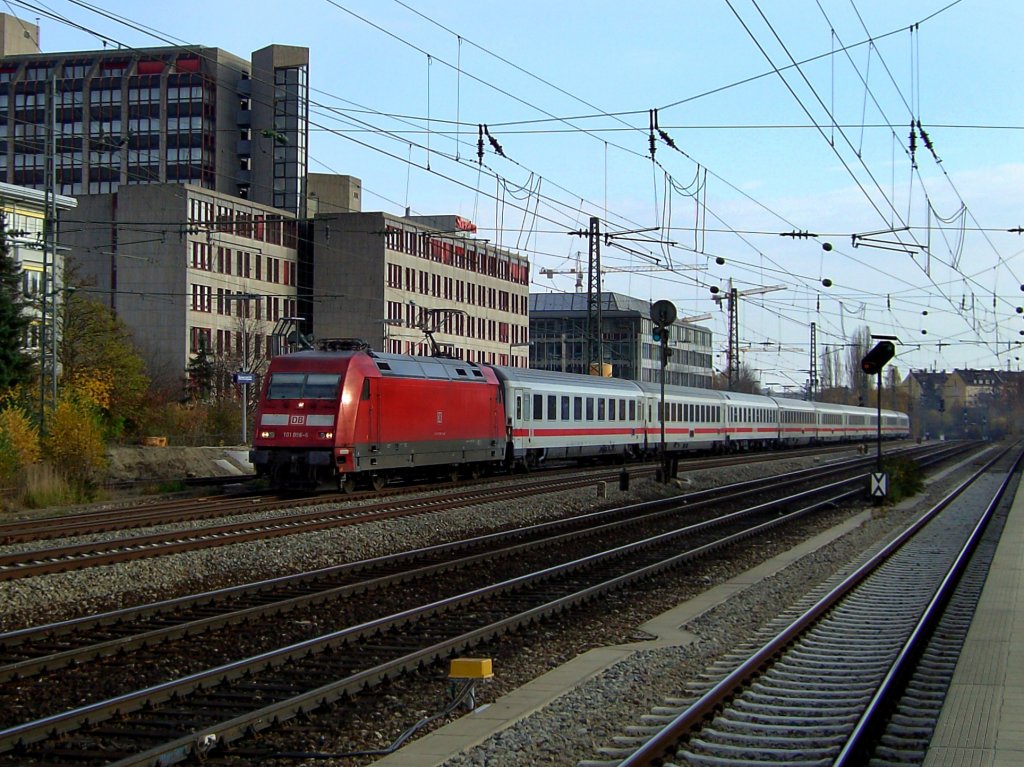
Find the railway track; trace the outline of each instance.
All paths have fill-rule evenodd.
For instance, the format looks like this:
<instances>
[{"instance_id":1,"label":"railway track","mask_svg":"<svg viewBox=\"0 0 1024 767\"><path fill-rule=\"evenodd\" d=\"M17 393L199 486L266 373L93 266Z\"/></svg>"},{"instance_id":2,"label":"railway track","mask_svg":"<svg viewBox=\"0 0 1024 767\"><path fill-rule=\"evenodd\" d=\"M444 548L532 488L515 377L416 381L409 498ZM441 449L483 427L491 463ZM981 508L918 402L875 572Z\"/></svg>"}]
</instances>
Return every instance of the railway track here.
<instances>
[{"instance_id":1,"label":"railway track","mask_svg":"<svg viewBox=\"0 0 1024 767\"><path fill-rule=\"evenodd\" d=\"M940 670L951 675L956 657L950 658L949 636L932 633L941 620L950 632L964 634L984 576L964 577L976 549L986 541L990 558L1007 505L1000 505L1007 488L1017 481L1022 455L1020 445L994 458L859 568L813 602L776 622L774 633L750 654L737 654L709 671L703 686L684 692L620 736L594 758L580 763L579 767L647 767L651 765L730 765L765 764L845 766L870 762L880 737L883 750L878 763L914 763L927 744L928 716L937 717L941 702ZM957 612L947 617L944 608L956 597ZM961 584L973 594L956 594ZM919 657L927 659L923 667L916 666Z\"/></svg>"},{"instance_id":2,"label":"railway track","mask_svg":"<svg viewBox=\"0 0 1024 767\"><path fill-rule=\"evenodd\" d=\"M435 579L445 572L469 569L485 557L521 557L527 549L560 546L580 535L618 535L622 527L642 528L649 535L653 525L676 525L682 503L690 524L722 514L754 496L762 503L791 488L811 485L844 472L849 476L861 477L869 460L860 459L843 466L818 467L693 493L678 498L641 503L386 556L303 573L6 633L0 635L0 683L114 654L187 635L195 637L200 633L331 600L350 599L353 595L419 579Z\"/></svg>"},{"instance_id":3,"label":"railway track","mask_svg":"<svg viewBox=\"0 0 1024 767\"><path fill-rule=\"evenodd\" d=\"M316 531L386 519L436 512L448 509L533 494L575 489L601 482L616 482L621 474L621 468L591 472L522 479L514 485L485 483L443 488L443 494L431 497L393 495L381 500L371 494L369 503L353 505L348 495L318 496L286 500L258 496L239 499L214 499L208 508L177 501L162 509L149 510L139 513L150 525L178 522L209 516L266 514L285 509L281 515L137 535L121 536L41 548L18 547L0 555L0 582L109 564ZM42 520L42 536L47 539L57 530L82 532L101 526L108 531L117 521L131 518L131 512L83 514L77 521L62 525L61 518ZM0 526L0 536L23 539L32 528L16 523L6 529ZM633 477L654 474L655 467L647 466L632 469ZM746 461L750 459L733 457L719 461ZM330 507L333 502L346 501L344 507ZM294 506L313 507L291 513Z\"/></svg>"},{"instance_id":4,"label":"railway track","mask_svg":"<svg viewBox=\"0 0 1024 767\"><path fill-rule=\"evenodd\" d=\"M88 753L102 753L95 763L138 764L171 763L181 757L227 743L274 720L283 720L322 703L342 698L375 683L558 612L639 579L654 577L661 571L788 522L819 507L864 492L864 470L844 488L832 487L825 500L806 501L803 508L782 515L776 506L760 503L728 517L729 531L710 533L709 526L721 527L725 519L678 527L539 569L368 620L320 636L118 696L5 729L0 735L0 749L12 749L19 764L33 764L54 752L88 762ZM153 719L177 721L176 729L195 729L195 736L160 741L154 734ZM556 547L581 537L576 533L557 533ZM242 699L267 704L256 710L244 710ZM222 711L221 720L210 722L210 711ZM514 559L522 559L522 547L514 547ZM759 515L758 519L741 525L740 519ZM324 686L323 679L339 680Z\"/></svg>"},{"instance_id":5,"label":"railway track","mask_svg":"<svg viewBox=\"0 0 1024 767\"><path fill-rule=\"evenodd\" d=\"M55 516L36 517L0 523L0 545L75 537L242 514L357 500L372 499L381 500L430 489L423 485L389 486L384 492L335 493L300 496L282 496L255 491L229 497L210 496L167 499L147 499L117 508L105 508ZM717 468L734 464L776 460L780 457L797 457L851 450L849 445L735 456L714 458L696 457L680 462L680 472L698 468ZM490 479L462 480L457 486L486 486L494 481ZM624 468L631 472L649 472L655 465L635 464ZM544 473L556 476L579 473L578 469L554 469ZM610 476L609 471L605 469L599 472Z\"/></svg>"}]
</instances>

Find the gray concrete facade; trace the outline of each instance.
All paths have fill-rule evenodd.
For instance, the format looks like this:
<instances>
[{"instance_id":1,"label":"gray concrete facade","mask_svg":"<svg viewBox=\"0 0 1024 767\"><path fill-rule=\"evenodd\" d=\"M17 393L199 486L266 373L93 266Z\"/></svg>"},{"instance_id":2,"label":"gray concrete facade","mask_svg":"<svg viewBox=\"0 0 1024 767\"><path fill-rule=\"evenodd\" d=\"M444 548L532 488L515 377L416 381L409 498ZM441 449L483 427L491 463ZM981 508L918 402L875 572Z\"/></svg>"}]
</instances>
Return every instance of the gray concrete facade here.
<instances>
[{"instance_id":1,"label":"gray concrete facade","mask_svg":"<svg viewBox=\"0 0 1024 767\"><path fill-rule=\"evenodd\" d=\"M111 307L131 330L151 376L157 383L171 387L184 384L186 369L202 338L227 373L246 367L253 371L265 364L274 326L284 317L295 315L298 251L295 218L276 209L189 185L157 184L132 187L125 192L82 197L75 226L70 226L66 242L84 290Z\"/></svg>"},{"instance_id":2,"label":"gray concrete facade","mask_svg":"<svg viewBox=\"0 0 1024 767\"><path fill-rule=\"evenodd\" d=\"M525 257L473 238L467 231L434 228L415 220L378 212L322 215L315 218L311 239L315 259L313 269L313 330L315 337L354 337L363 339L376 349L396 353L431 354L431 347L425 331L430 331L443 352L468 361L526 366L528 334L529 263Z\"/></svg>"}]
</instances>

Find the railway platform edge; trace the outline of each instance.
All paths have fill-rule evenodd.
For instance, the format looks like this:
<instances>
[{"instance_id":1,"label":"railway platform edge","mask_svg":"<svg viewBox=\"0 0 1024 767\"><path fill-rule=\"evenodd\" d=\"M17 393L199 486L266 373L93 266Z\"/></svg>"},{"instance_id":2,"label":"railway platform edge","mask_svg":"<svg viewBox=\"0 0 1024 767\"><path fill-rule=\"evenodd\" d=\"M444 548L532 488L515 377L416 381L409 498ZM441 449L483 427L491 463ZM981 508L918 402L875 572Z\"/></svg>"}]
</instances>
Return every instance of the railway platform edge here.
<instances>
[{"instance_id":1,"label":"railway platform edge","mask_svg":"<svg viewBox=\"0 0 1024 767\"><path fill-rule=\"evenodd\" d=\"M1022 482L1015 496L974 616L924 762L924 767L1017 767L1024 764L1024 644L1019 640L1024 634L1024 486Z\"/></svg>"}]
</instances>

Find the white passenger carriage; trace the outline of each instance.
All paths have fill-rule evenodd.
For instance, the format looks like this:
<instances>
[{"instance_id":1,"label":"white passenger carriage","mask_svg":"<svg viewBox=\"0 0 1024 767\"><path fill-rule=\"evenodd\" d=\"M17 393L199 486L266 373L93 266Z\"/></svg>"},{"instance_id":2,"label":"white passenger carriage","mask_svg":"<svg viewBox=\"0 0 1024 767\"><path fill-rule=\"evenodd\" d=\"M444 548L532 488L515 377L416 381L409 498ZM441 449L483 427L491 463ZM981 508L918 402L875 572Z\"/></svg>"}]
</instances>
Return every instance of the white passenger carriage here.
<instances>
[{"instance_id":1,"label":"white passenger carriage","mask_svg":"<svg viewBox=\"0 0 1024 767\"><path fill-rule=\"evenodd\" d=\"M858 429L858 424L864 422L864 410L856 407L830 403L819 402L814 404L817 411L817 440L821 442L836 442L847 441L861 438L861 433Z\"/></svg>"},{"instance_id":2,"label":"white passenger carriage","mask_svg":"<svg viewBox=\"0 0 1024 767\"><path fill-rule=\"evenodd\" d=\"M726 444L724 413L726 392L686 387L672 386L665 389L665 442L666 450L674 453L691 451L722 450ZM653 450L661 447L661 390L659 384L636 383L643 392L645 404L646 430L648 443Z\"/></svg>"},{"instance_id":3,"label":"white passenger carriage","mask_svg":"<svg viewBox=\"0 0 1024 767\"><path fill-rule=\"evenodd\" d=\"M780 432L780 408L778 402L772 398L758 395L729 392L723 393L728 403L725 412L725 425L730 449L735 450L757 449L777 445Z\"/></svg>"},{"instance_id":4,"label":"white passenger carriage","mask_svg":"<svg viewBox=\"0 0 1024 767\"><path fill-rule=\"evenodd\" d=\"M618 458L642 454L645 450L645 404L641 391L634 382L618 379L517 368L491 366L504 389L507 432L512 454L509 458L520 465L535 466L547 459Z\"/></svg>"},{"instance_id":5,"label":"white passenger carriage","mask_svg":"<svg viewBox=\"0 0 1024 767\"><path fill-rule=\"evenodd\" d=\"M782 446L790 446L809 445L816 441L818 432L818 413L817 408L823 403L816 403L800 400L784 398L773 398L779 408L779 438Z\"/></svg>"}]
</instances>

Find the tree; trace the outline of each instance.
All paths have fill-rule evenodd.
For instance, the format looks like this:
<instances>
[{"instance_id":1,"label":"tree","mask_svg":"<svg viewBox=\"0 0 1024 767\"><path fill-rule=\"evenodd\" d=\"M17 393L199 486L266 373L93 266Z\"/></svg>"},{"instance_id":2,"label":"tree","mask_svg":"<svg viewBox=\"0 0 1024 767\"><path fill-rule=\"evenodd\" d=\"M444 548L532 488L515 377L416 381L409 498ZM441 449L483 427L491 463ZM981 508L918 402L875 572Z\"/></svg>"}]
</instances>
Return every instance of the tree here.
<instances>
[{"instance_id":1,"label":"tree","mask_svg":"<svg viewBox=\"0 0 1024 767\"><path fill-rule=\"evenodd\" d=\"M871 336L870 329L865 325L854 331L849 339L847 350L847 357L846 372L850 390L857 399L853 404L859 404L868 405L868 393L871 387L870 377L865 375L861 367L861 361L871 347Z\"/></svg>"},{"instance_id":2,"label":"tree","mask_svg":"<svg viewBox=\"0 0 1024 767\"><path fill-rule=\"evenodd\" d=\"M0 215L0 390L7 390L20 384L28 384L35 376L33 358L24 352L25 333L31 321L26 300L21 291L21 277L17 263L11 255L6 236L6 220Z\"/></svg>"},{"instance_id":3,"label":"tree","mask_svg":"<svg viewBox=\"0 0 1024 767\"><path fill-rule=\"evenodd\" d=\"M61 331L58 352L64 384L80 392L91 392L89 399L101 409L108 432L120 432L125 427L140 423L146 410L149 381L142 358L134 348L129 330L107 306L84 295L82 290L68 294L58 315Z\"/></svg>"},{"instance_id":4,"label":"tree","mask_svg":"<svg viewBox=\"0 0 1024 767\"><path fill-rule=\"evenodd\" d=\"M200 335L198 341L198 349L191 357L186 370L187 375L186 386L189 398L195 401L208 401L213 393L215 380L215 360L208 347L205 337Z\"/></svg>"}]
</instances>

